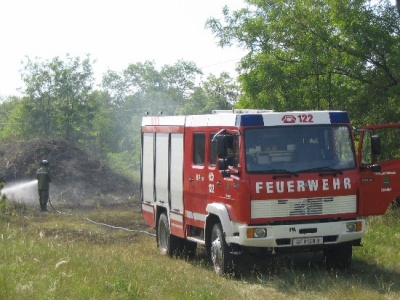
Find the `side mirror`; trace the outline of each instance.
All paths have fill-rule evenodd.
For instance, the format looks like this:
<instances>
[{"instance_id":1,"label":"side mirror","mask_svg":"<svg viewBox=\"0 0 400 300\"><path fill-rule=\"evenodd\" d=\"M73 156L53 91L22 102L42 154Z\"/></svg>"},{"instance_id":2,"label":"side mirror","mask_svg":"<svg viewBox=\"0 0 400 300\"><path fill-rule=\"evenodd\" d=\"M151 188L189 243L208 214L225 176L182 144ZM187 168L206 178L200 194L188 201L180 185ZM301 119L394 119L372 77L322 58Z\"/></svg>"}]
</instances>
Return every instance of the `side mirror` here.
<instances>
[{"instance_id":1,"label":"side mirror","mask_svg":"<svg viewBox=\"0 0 400 300\"><path fill-rule=\"evenodd\" d=\"M372 135L371 138L371 150L373 155L377 155L381 154L381 146L380 137L377 135Z\"/></svg>"}]
</instances>

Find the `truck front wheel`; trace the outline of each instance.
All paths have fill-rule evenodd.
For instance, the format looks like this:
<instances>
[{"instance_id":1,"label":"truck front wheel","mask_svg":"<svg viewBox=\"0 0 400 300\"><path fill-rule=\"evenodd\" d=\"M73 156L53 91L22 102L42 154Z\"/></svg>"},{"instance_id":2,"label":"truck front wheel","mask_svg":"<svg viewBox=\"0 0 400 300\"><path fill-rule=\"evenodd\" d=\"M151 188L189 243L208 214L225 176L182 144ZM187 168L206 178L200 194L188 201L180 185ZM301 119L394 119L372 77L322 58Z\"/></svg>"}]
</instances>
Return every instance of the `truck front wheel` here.
<instances>
[{"instance_id":1,"label":"truck front wheel","mask_svg":"<svg viewBox=\"0 0 400 300\"><path fill-rule=\"evenodd\" d=\"M223 233L222 226L220 223L215 223L212 229L210 248L211 260L214 266L214 270L217 274L222 275L227 273L231 271L233 266L232 261L231 254L230 256L229 248L225 240Z\"/></svg>"},{"instance_id":2,"label":"truck front wheel","mask_svg":"<svg viewBox=\"0 0 400 300\"><path fill-rule=\"evenodd\" d=\"M349 243L345 243L328 249L323 250L323 255L326 266L328 270L333 269L345 269L349 268L351 263L352 257L352 245Z\"/></svg>"},{"instance_id":3,"label":"truck front wheel","mask_svg":"<svg viewBox=\"0 0 400 300\"><path fill-rule=\"evenodd\" d=\"M162 255L167 255L172 256L178 252L183 245L182 240L178 237L174 236L170 234L170 229L167 215L164 213L162 213L159 218L157 229L157 243L159 248Z\"/></svg>"}]
</instances>

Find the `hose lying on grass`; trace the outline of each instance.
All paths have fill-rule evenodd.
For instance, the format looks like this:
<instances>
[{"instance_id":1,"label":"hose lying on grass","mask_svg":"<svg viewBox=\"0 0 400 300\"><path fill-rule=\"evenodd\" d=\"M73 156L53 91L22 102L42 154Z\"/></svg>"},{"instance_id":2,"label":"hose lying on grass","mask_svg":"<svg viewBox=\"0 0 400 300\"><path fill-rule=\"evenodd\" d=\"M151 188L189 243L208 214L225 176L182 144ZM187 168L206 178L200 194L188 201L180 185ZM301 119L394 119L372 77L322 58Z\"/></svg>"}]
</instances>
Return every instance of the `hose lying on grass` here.
<instances>
[{"instance_id":1,"label":"hose lying on grass","mask_svg":"<svg viewBox=\"0 0 400 300\"><path fill-rule=\"evenodd\" d=\"M114 229L122 230L132 232L140 233L145 234L151 236L156 236L156 235L147 231L143 230L137 230L126 228L123 227L110 225L105 223L97 222L86 217L82 217L82 219L83 219L94 224L103 226L108 227ZM56 210L49 200L50 207L51 206L54 211L60 214L70 215L73 216L73 214L63 212Z\"/></svg>"}]
</instances>

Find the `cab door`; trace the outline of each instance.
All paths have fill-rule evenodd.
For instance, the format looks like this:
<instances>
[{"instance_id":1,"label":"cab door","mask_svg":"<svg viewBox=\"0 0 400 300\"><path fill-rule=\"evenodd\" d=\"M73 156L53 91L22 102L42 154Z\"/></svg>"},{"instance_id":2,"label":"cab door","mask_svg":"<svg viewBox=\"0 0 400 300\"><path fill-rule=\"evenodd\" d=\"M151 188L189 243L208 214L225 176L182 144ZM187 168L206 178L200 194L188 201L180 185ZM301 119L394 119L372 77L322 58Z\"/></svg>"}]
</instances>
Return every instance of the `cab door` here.
<instances>
[{"instance_id":1,"label":"cab door","mask_svg":"<svg viewBox=\"0 0 400 300\"><path fill-rule=\"evenodd\" d=\"M205 208L208 200L208 189L207 180L208 176L206 167L208 163L206 152L206 133L204 129L200 130L194 127L186 127L185 156L184 192L184 199L185 215L187 224L197 227L203 227L204 225L206 214Z\"/></svg>"},{"instance_id":2,"label":"cab door","mask_svg":"<svg viewBox=\"0 0 400 300\"><path fill-rule=\"evenodd\" d=\"M358 152L359 180L359 212L360 216L378 215L384 214L391 203L395 198L400 196L400 124L383 124L363 127L361 131Z\"/></svg>"},{"instance_id":3,"label":"cab door","mask_svg":"<svg viewBox=\"0 0 400 300\"><path fill-rule=\"evenodd\" d=\"M215 177L214 199L219 199L223 202L238 200L238 196L240 184L239 168L240 164L239 159L239 135L237 131L231 131L225 130L223 134L218 134L214 140L215 132L212 137L213 142L211 142L211 150L214 154L214 161ZM234 202L230 202L231 205Z\"/></svg>"}]
</instances>

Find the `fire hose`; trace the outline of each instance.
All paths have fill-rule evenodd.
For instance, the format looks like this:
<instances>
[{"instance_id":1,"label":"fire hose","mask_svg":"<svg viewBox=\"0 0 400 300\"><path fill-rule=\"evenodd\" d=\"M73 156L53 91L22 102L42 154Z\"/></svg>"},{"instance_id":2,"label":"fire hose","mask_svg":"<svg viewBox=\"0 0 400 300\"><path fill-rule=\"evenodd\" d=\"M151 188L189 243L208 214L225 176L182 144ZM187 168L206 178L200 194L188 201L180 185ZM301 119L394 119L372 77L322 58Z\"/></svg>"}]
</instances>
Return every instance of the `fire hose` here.
<instances>
[{"instance_id":1,"label":"fire hose","mask_svg":"<svg viewBox=\"0 0 400 300\"><path fill-rule=\"evenodd\" d=\"M123 227L110 225L105 223L97 222L86 217L80 217L83 219L94 224L103 226L114 229L122 230L130 232L133 232L145 234L151 236L156 236L156 235L147 231L143 230L136 230ZM70 214L56 210L52 204L50 199L49 197L48 202L54 211L60 214L72 215L74 214Z\"/></svg>"},{"instance_id":2,"label":"fire hose","mask_svg":"<svg viewBox=\"0 0 400 300\"><path fill-rule=\"evenodd\" d=\"M56 211L54 207L51 202L50 198L49 197L48 202L52 208L52 209Z\"/></svg>"}]
</instances>

